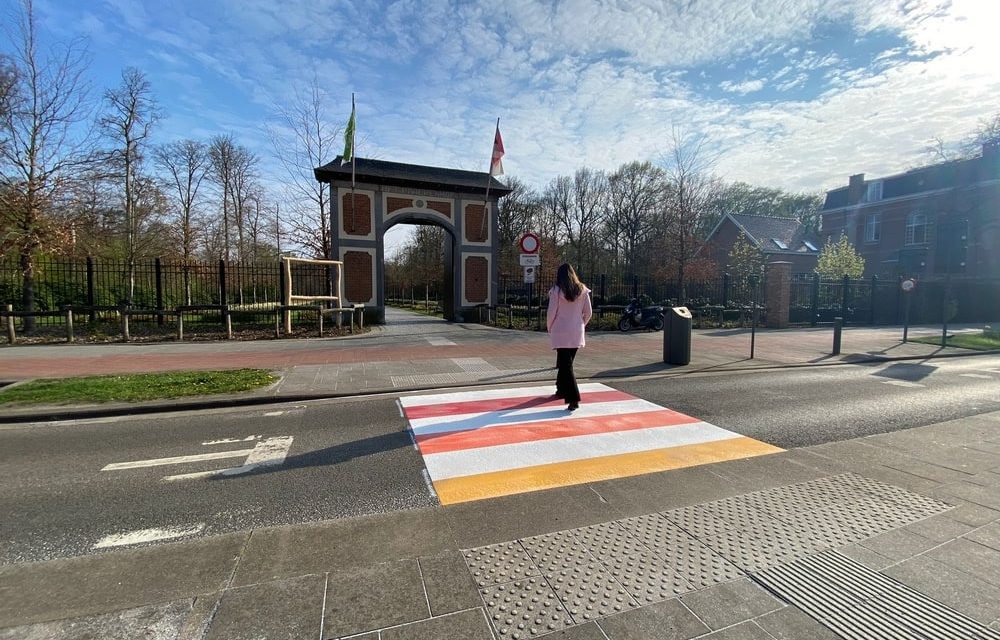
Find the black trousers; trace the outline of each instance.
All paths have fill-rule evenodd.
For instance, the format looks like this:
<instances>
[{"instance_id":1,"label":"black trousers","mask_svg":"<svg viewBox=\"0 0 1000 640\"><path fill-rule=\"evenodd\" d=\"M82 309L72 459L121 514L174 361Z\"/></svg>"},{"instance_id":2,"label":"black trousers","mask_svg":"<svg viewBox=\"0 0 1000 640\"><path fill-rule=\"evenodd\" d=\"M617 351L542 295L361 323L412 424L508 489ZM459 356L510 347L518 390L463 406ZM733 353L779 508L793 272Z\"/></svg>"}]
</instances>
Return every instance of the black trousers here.
<instances>
[{"instance_id":1,"label":"black trousers","mask_svg":"<svg viewBox=\"0 0 1000 640\"><path fill-rule=\"evenodd\" d=\"M556 363L557 368L556 387L556 392L568 403L579 403L580 399L580 392L575 377L573 364L578 348L558 348Z\"/></svg>"}]
</instances>

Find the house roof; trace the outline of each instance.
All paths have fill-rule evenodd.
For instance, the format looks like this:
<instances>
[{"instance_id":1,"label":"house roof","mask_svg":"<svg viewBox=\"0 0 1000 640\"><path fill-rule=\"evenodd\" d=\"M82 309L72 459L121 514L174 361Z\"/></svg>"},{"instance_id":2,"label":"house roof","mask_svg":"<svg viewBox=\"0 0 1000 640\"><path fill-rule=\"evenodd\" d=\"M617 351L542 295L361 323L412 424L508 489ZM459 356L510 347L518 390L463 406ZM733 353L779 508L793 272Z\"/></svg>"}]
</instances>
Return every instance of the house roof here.
<instances>
[{"instance_id":1,"label":"house roof","mask_svg":"<svg viewBox=\"0 0 1000 640\"><path fill-rule=\"evenodd\" d=\"M818 239L797 219L747 214L726 214L723 220L728 219L738 226L760 250L769 253L818 254L820 246ZM805 242L811 243L814 248L810 249Z\"/></svg>"},{"instance_id":2,"label":"house roof","mask_svg":"<svg viewBox=\"0 0 1000 640\"><path fill-rule=\"evenodd\" d=\"M974 158L950 161L912 169L902 173L863 181L867 184L881 180L883 184L882 191L882 199L886 199L970 184L983 181L1000 179L1000 155L984 147L984 155ZM851 205L849 198L849 186L844 186L827 192L823 210L830 210Z\"/></svg>"},{"instance_id":3,"label":"house roof","mask_svg":"<svg viewBox=\"0 0 1000 640\"><path fill-rule=\"evenodd\" d=\"M477 172L360 158L355 158L354 179L358 182L373 182L386 185L477 194L485 194L487 182L489 179L489 192L499 197L507 196L512 190L485 172ZM352 168L350 164L341 166L341 156L337 156L332 162L314 169L315 178L321 182L352 181Z\"/></svg>"}]
</instances>

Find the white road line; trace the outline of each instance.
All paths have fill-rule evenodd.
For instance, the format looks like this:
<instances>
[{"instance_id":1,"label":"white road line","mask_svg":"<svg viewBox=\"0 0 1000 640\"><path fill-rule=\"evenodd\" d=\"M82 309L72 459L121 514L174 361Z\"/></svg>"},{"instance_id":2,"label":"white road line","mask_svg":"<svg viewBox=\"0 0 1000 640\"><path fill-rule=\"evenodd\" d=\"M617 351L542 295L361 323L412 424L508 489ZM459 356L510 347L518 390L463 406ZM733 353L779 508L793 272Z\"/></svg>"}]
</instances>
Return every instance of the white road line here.
<instances>
[{"instance_id":1,"label":"white road line","mask_svg":"<svg viewBox=\"0 0 1000 640\"><path fill-rule=\"evenodd\" d=\"M118 463L109 464L101 470L106 471L141 468L146 467L169 465L248 456L255 450L253 449L238 450L183 456Z\"/></svg>"},{"instance_id":2,"label":"white road line","mask_svg":"<svg viewBox=\"0 0 1000 640\"><path fill-rule=\"evenodd\" d=\"M423 406L454 402L470 402L480 400L502 399L514 397L523 397L527 398L550 395L555 392L554 383L542 386L490 389L468 392L451 392L440 394L431 394L399 398L404 407ZM586 383L578 385L582 393L598 391L612 391L616 390L601 383Z\"/></svg>"},{"instance_id":3,"label":"white road line","mask_svg":"<svg viewBox=\"0 0 1000 640\"><path fill-rule=\"evenodd\" d=\"M882 383L887 384L904 387L911 388L924 388L926 385L900 380L883 380Z\"/></svg>"},{"instance_id":4,"label":"white road line","mask_svg":"<svg viewBox=\"0 0 1000 640\"><path fill-rule=\"evenodd\" d=\"M426 340L433 346L456 346L456 343L447 338L435 337L427 337Z\"/></svg>"},{"instance_id":5,"label":"white road line","mask_svg":"<svg viewBox=\"0 0 1000 640\"><path fill-rule=\"evenodd\" d=\"M202 531L205 526L204 522L192 526L168 528L154 528L109 535L99 540L92 548L97 549L136 544L160 540L173 539L186 536L194 535Z\"/></svg>"},{"instance_id":6,"label":"white road line","mask_svg":"<svg viewBox=\"0 0 1000 640\"><path fill-rule=\"evenodd\" d=\"M273 411L269 412L266 412L262 415L265 417L273 417L282 415L286 412L282 411Z\"/></svg>"},{"instance_id":7,"label":"white road line","mask_svg":"<svg viewBox=\"0 0 1000 640\"><path fill-rule=\"evenodd\" d=\"M991 380L995 378L993 376L982 374L968 373L964 373L959 376L964 377L978 379L984 379Z\"/></svg>"},{"instance_id":8,"label":"white road line","mask_svg":"<svg viewBox=\"0 0 1000 640\"><path fill-rule=\"evenodd\" d=\"M221 444L227 444L243 442L248 442L256 440L261 438L263 436L257 435L252 435L241 439L231 438L202 442L201 445L206 446Z\"/></svg>"},{"instance_id":9,"label":"white road line","mask_svg":"<svg viewBox=\"0 0 1000 640\"><path fill-rule=\"evenodd\" d=\"M432 497L436 499L438 497L431 481L430 476L427 469L423 469L422 474L426 485Z\"/></svg>"},{"instance_id":10,"label":"white road line","mask_svg":"<svg viewBox=\"0 0 1000 640\"><path fill-rule=\"evenodd\" d=\"M400 417L405 419L405 416L402 405L399 399L397 398L396 402Z\"/></svg>"},{"instance_id":11,"label":"white road line","mask_svg":"<svg viewBox=\"0 0 1000 640\"><path fill-rule=\"evenodd\" d=\"M239 467L232 467L216 470L173 475L164 477L163 480L168 482L216 477L226 477L245 474L262 467L279 466L284 462L293 441L293 436L281 436L267 439L257 445L249 454L243 465Z\"/></svg>"}]
</instances>

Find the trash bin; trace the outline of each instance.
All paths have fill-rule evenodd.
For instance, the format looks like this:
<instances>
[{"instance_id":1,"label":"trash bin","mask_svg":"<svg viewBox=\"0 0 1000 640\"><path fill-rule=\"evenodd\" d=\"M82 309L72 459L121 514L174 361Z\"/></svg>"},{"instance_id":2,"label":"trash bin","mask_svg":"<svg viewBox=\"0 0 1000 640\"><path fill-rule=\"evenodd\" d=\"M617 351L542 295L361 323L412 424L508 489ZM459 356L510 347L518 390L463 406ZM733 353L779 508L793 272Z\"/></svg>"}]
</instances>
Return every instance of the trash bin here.
<instances>
[{"instance_id":1,"label":"trash bin","mask_svg":"<svg viewBox=\"0 0 1000 640\"><path fill-rule=\"evenodd\" d=\"M690 363L691 343L692 316L687 307L673 307L665 312L664 340L663 345L663 361L669 364L686 365Z\"/></svg>"}]
</instances>

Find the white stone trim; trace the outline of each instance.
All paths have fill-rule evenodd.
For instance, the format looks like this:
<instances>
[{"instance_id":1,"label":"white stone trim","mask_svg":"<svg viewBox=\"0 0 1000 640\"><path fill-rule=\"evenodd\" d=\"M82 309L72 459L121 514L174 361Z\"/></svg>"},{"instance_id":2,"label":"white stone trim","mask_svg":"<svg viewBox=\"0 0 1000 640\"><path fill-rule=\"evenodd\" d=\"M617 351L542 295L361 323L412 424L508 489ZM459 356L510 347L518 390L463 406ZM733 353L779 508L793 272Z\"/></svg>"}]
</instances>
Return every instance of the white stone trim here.
<instances>
[{"instance_id":1,"label":"white stone trim","mask_svg":"<svg viewBox=\"0 0 1000 640\"><path fill-rule=\"evenodd\" d=\"M461 290L460 294L463 307L469 307L481 304L490 304L493 299L492 260L492 256L490 253L470 252L462 252L460 256L461 280ZM486 297L485 301L469 301L466 297L466 286L468 279L466 271L466 259L471 257L482 257L486 259L487 265L486 269L487 285Z\"/></svg>"},{"instance_id":2,"label":"white stone trim","mask_svg":"<svg viewBox=\"0 0 1000 640\"><path fill-rule=\"evenodd\" d=\"M442 225L453 229L455 225L455 206L454 199L441 196L429 196L396 192L382 192L382 208L384 221L387 222L396 217L407 214L418 213L440 220ZM388 198L399 198L413 201L413 206L389 213ZM449 217L425 205L428 200L447 202L451 208L452 217Z\"/></svg>"},{"instance_id":3,"label":"white stone trim","mask_svg":"<svg viewBox=\"0 0 1000 640\"><path fill-rule=\"evenodd\" d=\"M351 234L347 234L344 229L344 213L342 205L344 194L350 194L352 190L348 187L340 187L337 191L337 200L338 224L338 238L348 240L375 240L378 217L376 210L376 204L375 191L358 189L354 189L354 194L367 195L371 203L371 232L367 235Z\"/></svg>"},{"instance_id":4,"label":"white stone trim","mask_svg":"<svg viewBox=\"0 0 1000 640\"><path fill-rule=\"evenodd\" d=\"M377 269L378 265L376 248L359 247L351 246L340 246L340 261L344 262L343 273L344 282L342 291L345 299L348 303L356 304L375 305L377 297L377 289L379 284L377 280ZM371 256L371 286L370 297L366 300L354 300L348 298L347 277L347 264L345 259L347 252L357 252L366 253Z\"/></svg>"}]
</instances>

